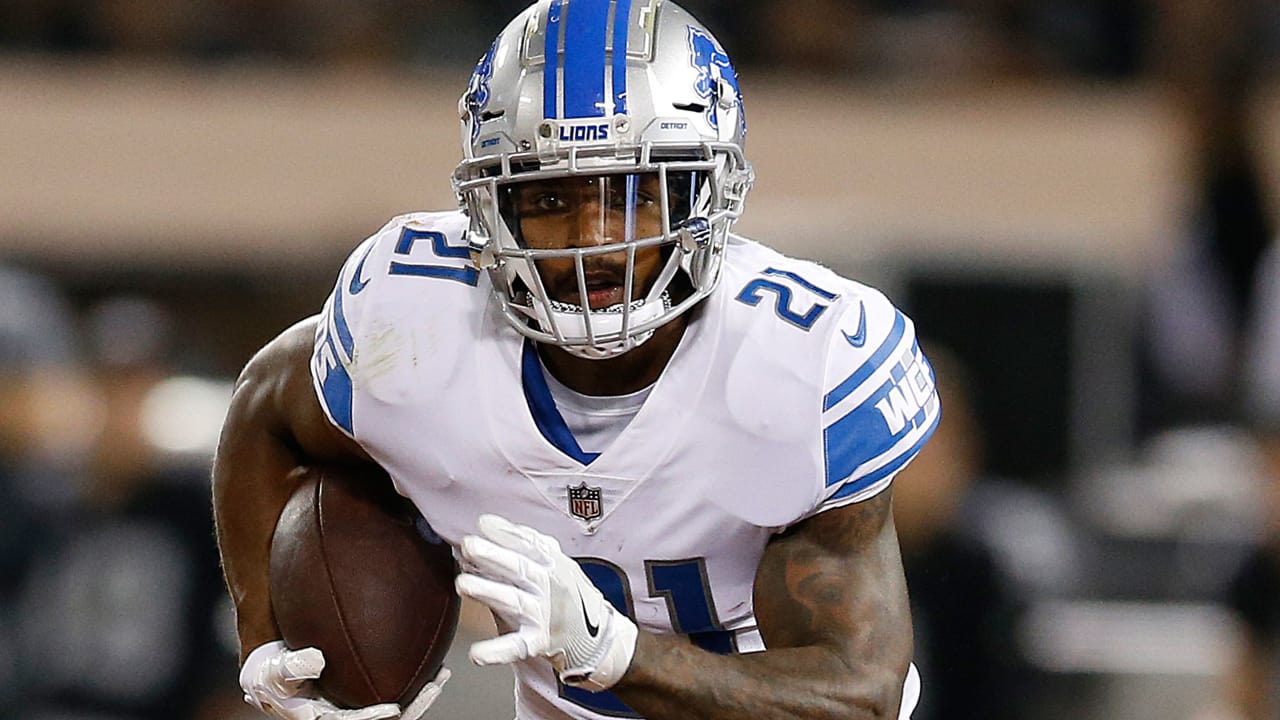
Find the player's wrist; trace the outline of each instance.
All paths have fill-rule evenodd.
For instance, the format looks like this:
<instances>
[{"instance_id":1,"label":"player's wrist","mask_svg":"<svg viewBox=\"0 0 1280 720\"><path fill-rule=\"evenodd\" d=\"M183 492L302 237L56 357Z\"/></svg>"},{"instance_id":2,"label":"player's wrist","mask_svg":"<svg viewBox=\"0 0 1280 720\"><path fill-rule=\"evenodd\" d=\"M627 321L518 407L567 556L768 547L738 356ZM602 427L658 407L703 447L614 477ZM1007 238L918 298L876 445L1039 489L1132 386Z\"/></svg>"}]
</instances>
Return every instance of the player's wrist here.
<instances>
[{"instance_id":1,"label":"player's wrist","mask_svg":"<svg viewBox=\"0 0 1280 720\"><path fill-rule=\"evenodd\" d=\"M284 697L287 694L269 670L268 665L281 656L286 649L284 642L279 639L260 644L253 648L245 658L239 673L239 682L246 695L246 702L261 709L260 695L263 689Z\"/></svg>"},{"instance_id":2,"label":"player's wrist","mask_svg":"<svg viewBox=\"0 0 1280 720\"><path fill-rule=\"evenodd\" d=\"M612 618L613 638L597 670L588 677L588 682L602 690L611 688L620 680L630 667L635 651L638 638L638 628L632 620L621 613L614 613Z\"/></svg>"},{"instance_id":3,"label":"player's wrist","mask_svg":"<svg viewBox=\"0 0 1280 720\"><path fill-rule=\"evenodd\" d=\"M614 611L608 613L607 624L603 633L600 656L593 668L586 672L571 673L567 671L561 675L561 679L565 684L595 692L606 690L614 686L625 674L630 666L634 656L639 631L634 622L621 613Z\"/></svg>"}]
</instances>

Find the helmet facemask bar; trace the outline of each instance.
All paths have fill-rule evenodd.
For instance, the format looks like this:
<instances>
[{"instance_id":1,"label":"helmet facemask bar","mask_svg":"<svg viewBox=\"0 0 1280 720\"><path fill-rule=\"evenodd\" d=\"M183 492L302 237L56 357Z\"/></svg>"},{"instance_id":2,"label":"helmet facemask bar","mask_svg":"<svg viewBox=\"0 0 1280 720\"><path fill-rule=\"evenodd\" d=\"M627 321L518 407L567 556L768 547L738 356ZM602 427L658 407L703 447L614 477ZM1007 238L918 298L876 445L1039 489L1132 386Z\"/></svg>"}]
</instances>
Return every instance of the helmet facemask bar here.
<instances>
[{"instance_id":1,"label":"helmet facemask bar","mask_svg":"<svg viewBox=\"0 0 1280 720\"><path fill-rule=\"evenodd\" d=\"M732 222L738 217L752 176L739 147L730 143L702 143L696 146L668 147L645 143L619 157L619 148L569 148L562 159L548 167L537 153L504 154L462 162L454 178L457 191L472 220L469 236L480 265L489 271L503 313L521 333L537 341L557 345L581 357L610 358L645 342L657 327L687 311L710 292L718 278L721 254ZM657 232L642 238L627 230L622 241L588 247L553 249L532 249L522 246L520 225L503 216L505 195L522 183L580 177L634 177L649 173L657 175L661 217ZM587 258L617 253L625 256L623 302L608 308L588 308ZM581 302L575 306L552 299L537 267L539 261L572 259ZM637 252L656 245L670 248L646 296L633 300ZM687 186L686 207L673 214L671 185L679 172ZM677 297L671 291L682 270L686 279Z\"/></svg>"},{"instance_id":2,"label":"helmet facemask bar","mask_svg":"<svg viewBox=\"0 0 1280 720\"><path fill-rule=\"evenodd\" d=\"M664 319L643 317L638 323L635 316L641 308L670 309L669 294L665 287L679 265L674 252L665 263L662 273L653 284L654 289L646 297L616 304L607 308L586 311L587 302L576 304L557 301L551 297L539 272L532 273L533 287L524 293L526 302L512 301L508 307L523 317L525 333L536 340L580 350L574 354L598 359L619 354L643 342ZM643 243L619 243L591 248L574 248L563 250L527 250L510 253L507 258L522 257L530 266L548 259L565 258L573 260L577 294L583 299L589 296L586 267L587 258L623 252L626 256L622 296L627 299L635 293L636 252L641 249L663 244L655 238ZM549 338L529 326L529 320L550 329ZM605 324L617 327L611 330L600 327Z\"/></svg>"}]
</instances>

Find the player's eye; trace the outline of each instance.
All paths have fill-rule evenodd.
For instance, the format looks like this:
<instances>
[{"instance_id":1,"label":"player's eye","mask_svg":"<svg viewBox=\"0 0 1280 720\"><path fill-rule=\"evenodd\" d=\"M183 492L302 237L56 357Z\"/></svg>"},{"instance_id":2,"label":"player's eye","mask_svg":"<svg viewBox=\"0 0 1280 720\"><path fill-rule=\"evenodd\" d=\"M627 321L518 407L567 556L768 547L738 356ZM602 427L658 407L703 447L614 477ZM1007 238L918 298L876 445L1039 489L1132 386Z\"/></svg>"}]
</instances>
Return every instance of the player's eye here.
<instances>
[{"instance_id":1,"label":"player's eye","mask_svg":"<svg viewBox=\"0 0 1280 720\"><path fill-rule=\"evenodd\" d=\"M566 207L566 203L559 195L552 193L541 193L535 199L535 205L538 209L546 211L561 209Z\"/></svg>"},{"instance_id":2,"label":"player's eye","mask_svg":"<svg viewBox=\"0 0 1280 720\"><path fill-rule=\"evenodd\" d=\"M617 211L624 211L631 203L637 208L652 206L656 201L656 197L649 193L641 191L631 195L624 189L611 190L608 197L609 209Z\"/></svg>"},{"instance_id":3,"label":"player's eye","mask_svg":"<svg viewBox=\"0 0 1280 720\"><path fill-rule=\"evenodd\" d=\"M531 193L521 198L521 210L526 213L541 214L558 212L567 208L567 204L564 198L560 193L552 191L540 191L542 192Z\"/></svg>"}]
</instances>

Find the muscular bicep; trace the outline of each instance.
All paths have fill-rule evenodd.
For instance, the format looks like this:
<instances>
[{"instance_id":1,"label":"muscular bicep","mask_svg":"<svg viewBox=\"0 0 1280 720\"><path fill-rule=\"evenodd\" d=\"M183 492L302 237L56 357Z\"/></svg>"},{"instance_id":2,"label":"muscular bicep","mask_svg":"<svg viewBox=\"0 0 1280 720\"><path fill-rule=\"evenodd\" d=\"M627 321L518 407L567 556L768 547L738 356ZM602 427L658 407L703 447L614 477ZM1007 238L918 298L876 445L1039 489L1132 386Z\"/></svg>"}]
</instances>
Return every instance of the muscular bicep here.
<instances>
[{"instance_id":1,"label":"muscular bicep","mask_svg":"<svg viewBox=\"0 0 1280 720\"><path fill-rule=\"evenodd\" d=\"M313 389L310 367L316 317L298 323L281 334L253 358L239 378L220 444L219 455L232 454L255 445L282 445L294 454L298 463L310 461L367 459L362 449L342 433L328 420Z\"/></svg>"},{"instance_id":2,"label":"muscular bicep","mask_svg":"<svg viewBox=\"0 0 1280 720\"><path fill-rule=\"evenodd\" d=\"M894 673L899 682L906 672L911 653L911 629L905 581L891 513L890 490L886 490L871 499L817 514L776 537L767 547L758 572L754 590L754 608L767 648L825 647L860 676Z\"/></svg>"}]
</instances>

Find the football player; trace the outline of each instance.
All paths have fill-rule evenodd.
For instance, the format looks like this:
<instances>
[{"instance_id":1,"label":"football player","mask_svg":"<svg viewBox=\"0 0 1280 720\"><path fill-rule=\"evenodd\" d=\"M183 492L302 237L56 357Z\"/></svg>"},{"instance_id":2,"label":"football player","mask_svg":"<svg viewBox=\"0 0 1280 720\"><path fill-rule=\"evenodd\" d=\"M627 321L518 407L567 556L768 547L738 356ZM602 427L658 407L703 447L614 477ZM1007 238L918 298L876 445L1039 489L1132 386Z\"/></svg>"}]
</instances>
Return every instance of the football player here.
<instances>
[{"instance_id":1,"label":"football player","mask_svg":"<svg viewBox=\"0 0 1280 720\"><path fill-rule=\"evenodd\" d=\"M687 12L667 0L540 0L513 20L483 56L459 105L464 157L453 175L462 210L396 217L353 252L321 314L284 332L249 363L238 384L216 459L214 501L220 542L245 658L240 678L249 703L283 718L418 718L441 691L442 676L409 705L340 710L306 690L324 664L317 649L286 649L278 639L268 599L267 549L276 518L293 489L286 479L296 464L359 460L380 464L462 561L457 590L491 608L501 633L469 648L474 663L513 665L519 718L906 718L918 695L905 584L891 512L890 481L928 439L940 415L932 371L917 345L912 323L877 291L730 233L754 176L743 152L747 124L735 69L717 40Z\"/></svg>"}]
</instances>

